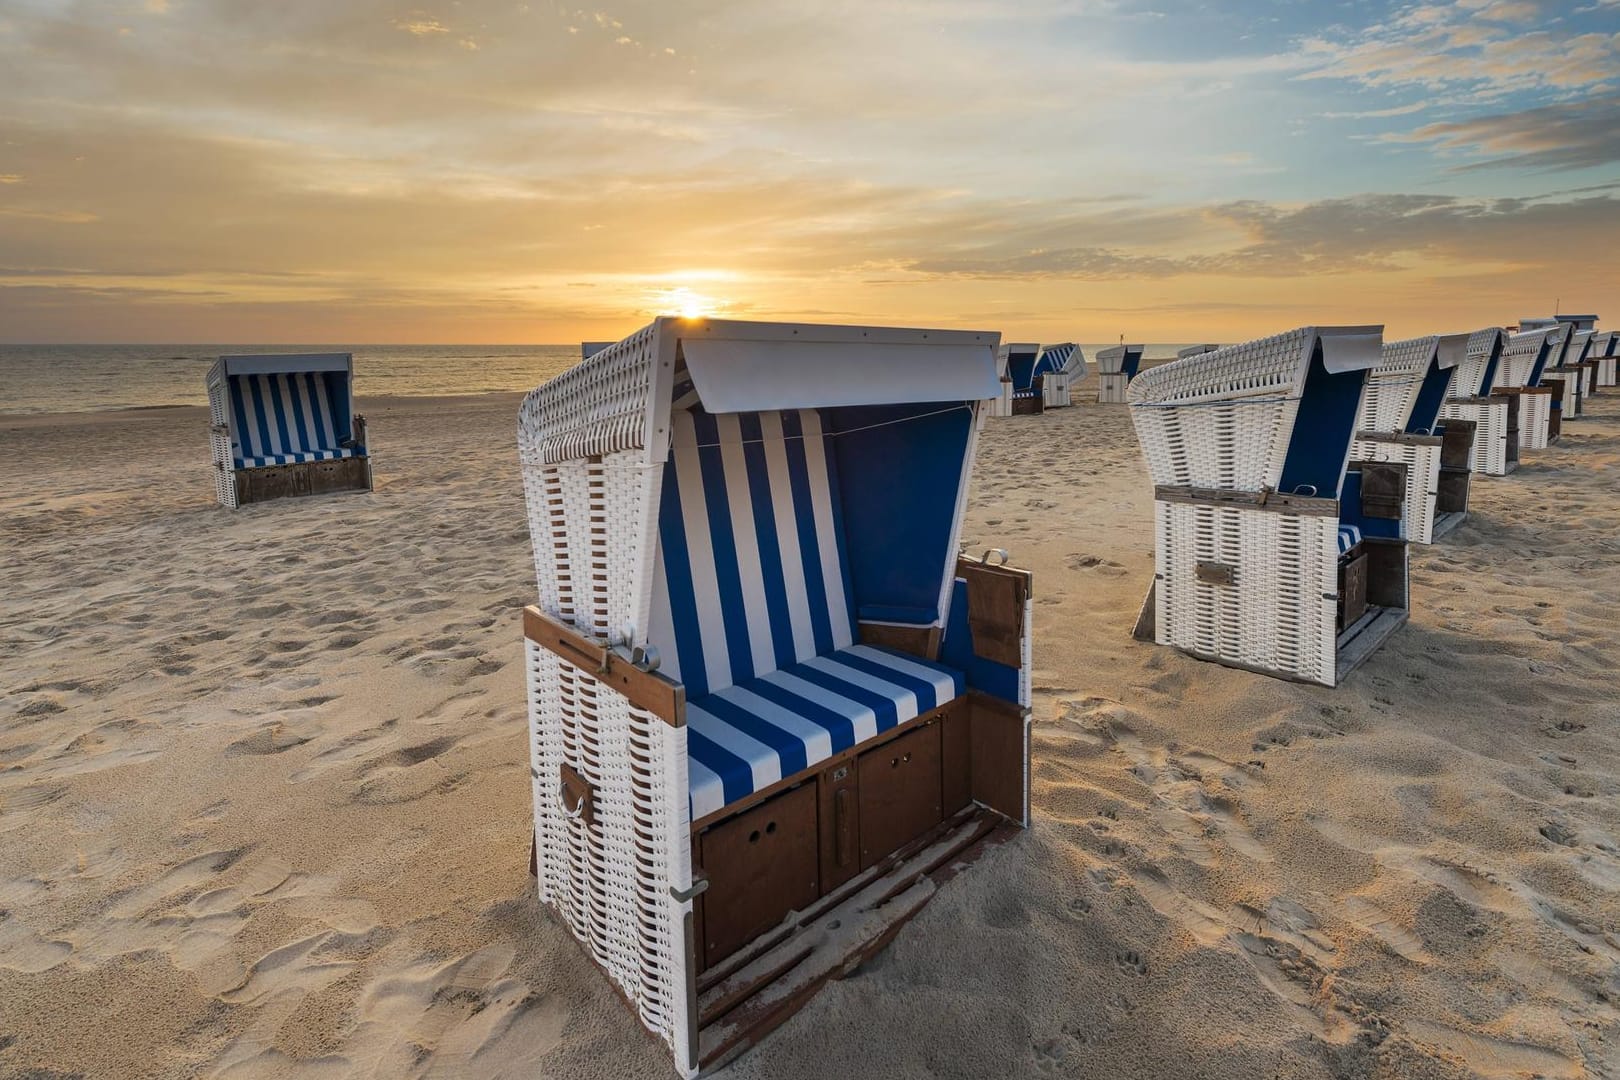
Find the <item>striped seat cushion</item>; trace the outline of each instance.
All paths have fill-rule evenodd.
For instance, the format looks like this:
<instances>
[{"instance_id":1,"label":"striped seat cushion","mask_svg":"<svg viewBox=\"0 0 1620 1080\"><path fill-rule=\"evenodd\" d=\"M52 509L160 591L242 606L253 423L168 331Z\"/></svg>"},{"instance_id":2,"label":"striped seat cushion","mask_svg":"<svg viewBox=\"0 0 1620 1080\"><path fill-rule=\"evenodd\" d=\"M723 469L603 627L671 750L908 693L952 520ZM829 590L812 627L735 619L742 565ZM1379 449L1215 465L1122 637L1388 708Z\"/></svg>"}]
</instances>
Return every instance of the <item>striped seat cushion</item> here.
<instances>
[{"instance_id":1,"label":"striped seat cushion","mask_svg":"<svg viewBox=\"0 0 1620 1080\"><path fill-rule=\"evenodd\" d=\"M280 454L270 454L253 457L244 457L239 460L239 467L248 468L290 464L314 461L343 459L355 456L357 452L354 448L341 448L333 450L306 451Z\"/></svg>"},{"instance_id":2,"label":"striped seat cushion","mask_svg":"<svg viewBox=\"0 0 1620 1080\"><path fill-rule=\"evenodd\" d=\"M687 723L690 810L693 822L966 693L963 675L942 665L875 646L857 645L783 668L687 703Z\"/></svg>"},{"instance_id":3,"label":"striped seat cushion","mask_svg":"<svg viewBox=\"0 0 1620 1080\"><path fill-rule=\"evenodd\" d=\"M1337 538L1339 555L1346 554L1362 542L1362 535L1360 529L1353 525L1341 524L1338 528Z\"/></svg>"},{"instance_id":4,"label":"striped seat cushion","mask_svg":"<svg viewBox=\"0 0 1620 1080\"><path fill-rule=\"evenodd\" d=\"M335 415L327 378L323 373L286 373L231 376L234 436L233 453L238 469L351 456L365 453L364 448L345 448L341 444L351 436L349 419Z\"/></svg>"}]
</instances>

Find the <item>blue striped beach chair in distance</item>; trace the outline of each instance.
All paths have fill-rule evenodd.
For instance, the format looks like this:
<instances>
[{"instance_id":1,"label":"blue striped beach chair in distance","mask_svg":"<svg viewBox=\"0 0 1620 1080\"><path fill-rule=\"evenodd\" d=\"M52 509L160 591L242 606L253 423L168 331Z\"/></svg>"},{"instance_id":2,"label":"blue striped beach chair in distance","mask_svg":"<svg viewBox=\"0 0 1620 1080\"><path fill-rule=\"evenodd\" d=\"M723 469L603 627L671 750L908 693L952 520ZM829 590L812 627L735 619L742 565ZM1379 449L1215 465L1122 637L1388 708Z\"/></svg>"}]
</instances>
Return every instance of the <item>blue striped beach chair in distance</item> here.
<instances>
[{"instance_id":1,"label":"blue striped beach chair in distance","mask_svg":"<svg viewBox=\"0 0 1620 1080\"><path fill-rule=\"evenodd\" d=\"M1473 332L1469 337L1462 362L1453 369L1440 406L1438 423L1443 435L1448 437L1453 428L1462 423L1473 424L1469 463L1470 475L1502 476L1517 468L1519 459L1518 401L1492 394L1508 337L1500 327L1487 327Z\"/></svg>"},{"instance_id":2,"label":"blue striped beach chair in distance","mask_svg":"<svg viewBox=\"0 0 1620 1080\"><path fill-rule=\"evenodd\" d=\"M364 417L353 413L353 366L351 354L268 354L221 356L211 367L206 380L211 412L211 439L217 501L227 508L280 497L373 489Z\"/></svg>"},{"instance_id":3,"label":"blue striped beach chair in distance","mask_svg":"<svg viewBox=\"0 0 1620 1080\"><path fill-rule=\"evenodd\" d=\"M995 333L661 318L530 393L520 411L519 440L539 599L524 612L538 892L670 1052L681 1076L715 1067L754 1044L819 987L880 947L926 898L880 903L1028 821L1030 577L1024 572L957 554L967 486L984 406L1000 389Z\"/></svg>"},{"instance_id":4,"label":"blue striped beach chair in distance","mask_svg":"<svg viewBox=\"0 0 1620 1080\"><path fill-rule=\"evenodd\" d=\"M1123 403L1127 401L1127 388L1139 372L1144 346L1137 344L1122 344L1099 350L1096 359L1099 375L1098 403Z\"/></svg>"},{"instance_id":5,"label":"blue striped beach chair in distance","mask_svg":"<svg viewBox=\"0 0 1620 1080\"><path fill-rule=\"evenodd\" d=\"M1072 390L1073 384L1084 379L1086 374L1086 362L1083 350L1075 343L1067 342L1043 346L1032 373L1041 378L1044 405L1047 409L1072 406Z\"/></svg>"}]
</instances>

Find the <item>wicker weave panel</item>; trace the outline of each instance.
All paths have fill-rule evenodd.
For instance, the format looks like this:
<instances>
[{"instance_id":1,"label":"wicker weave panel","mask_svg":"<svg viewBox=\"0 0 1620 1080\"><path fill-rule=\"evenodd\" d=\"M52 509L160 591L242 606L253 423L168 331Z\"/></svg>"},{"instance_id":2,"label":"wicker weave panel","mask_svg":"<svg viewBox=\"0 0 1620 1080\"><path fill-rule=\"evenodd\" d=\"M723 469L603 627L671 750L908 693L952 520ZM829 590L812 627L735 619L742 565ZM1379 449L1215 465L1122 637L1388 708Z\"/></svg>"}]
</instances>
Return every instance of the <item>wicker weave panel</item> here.
<instances>
[{"instance_id":1,"label":"wicker weave panel","mask_svg":"<svg viewBox=\"0 0 1620 1080\"><path fill-rule=\"evenodd\" d=\"M1528 386L1535 363L1549 335L1549 330L1538 329L1509 334L1502 354L1493 388L1515 388Z\"/></svg>"},{"instance_id":2,"label":"wicker weave panel","mask_svg":"<svg viewBox=\"0 0 1620 1080\"><path fill-rule=\"evenodd\" d=\"M1483 385L1486 372L1492 356L1498 349L1498 342L1504 335L1499 328L1489 327L1474 332L1470 337L1463 360L1453 371L1446 393L1447 398L1469 398L1488 392L1489 388Z\"/></svg>"},{"instance_id":3,"label":"wicker weave panel","mask_svg":"<svg viewBox=\"0 0 1620 1080\"><path fill-rule=\"evenodd\" d=\"M632 706L627 699L582 670L529 641L526 646L536 836L541 900L551 905L632 1004L645 1026L669 1046L681 1074L694 1075L696 1049L689 1044L686 943L682 923L692 904L674 899L669 890L690 888L685 731ZM593 787L592 823L571 817L563 802L559 767L574 767Z\"/></svg>"},{"instance_id":4,"label":"wicker weave panel","mask_svg":"<svg viewBox=\"0 0 1620 1080\"><path fill-rule=\"evenodd\" d=\"M657 339L657 324L653 324L619 342L605 348L528 395L520 408L520 449L525 466L601 455L645 446L647 420Z\"/></svg>"},{"instance_id":5,"label":"wicker weave panel","mask_svg":"<svg viewBox=\"0 0 1620 1080\"><path fill-rule=\"evenodd\" d=\"M1383 343L1381 362L1370 372L1355 428L1379 432L1396 432L1404 430L1440 341L1437 335Z\"/></svg>"},{"instance_id":6,"label":"wicker weave panel","mask_svg":"<svg viewBox=\"0 0 1620 1080\"><path fill-rule=\"evenodd\" d=\"M1546 449L1550 444L1550 427L1552 396L1548 394L1526 394L1520 396L1518 417L1521 449Z\"/></svg>"},{"instance_id":7,"label":"wicker weave panel","mask_svg":"<svg viewBox=\"0 0 1620 1080\"><path fill-rule=\"evenodd\" d=\"M1332 687L1336 678L1337 518L1234 506L1162 501L1154 503L1157 545L1156 630L1158 642L1207 657L1281 673ZM1198 580L1199 562L1217 562L1233 568L1233 584L1223 585Z\"/></svg>"},{"instance_id":8,"label":"wicker weave panel","mask_svg":"<svg viewBox=\"0 0 1620 1080\"><path fill-rule=\"evenodd\" d=\"M1507 452L1509 403L1499 397L1494 399L1449 400L1442 404L1441 418L1470 420L1476 423L1475 436L1471 451L1470 466L1472 473L1502 477L1507 474L1508 459Z\"/></svg>"},{"instance_id":9,"label":"wicker weave panel","mask_svg":"<svg viewBox=\"0 0 1620 1080\"><path fill-rule=\"evenodd\" d=\"M1600 388L1613 388L1617 386L1617 366L1620 366L1620 358L1611 355L1599 358L1599 371L1597 383Z\"/></svg>"},{"instance_id":10,"label":"wicker weave panel","mask_svg":"<svg viewBox=\"0 0 1620 1080\"><path fill-rule=\"evenodd\" d=\"M229 420L228 384L223 372L223 363L217 359L211 367L206 379L210 410L210 438L211 460L216 497L219 503L229 509L237 509L237 503L233 456L229 432L217 429L228 428Z\"/></svg>"},{"instance_id":11,"label":"wicker weave panel","mask_svg":"<svg viewBox=\"0 0 1620 1080\"><path fill-rule=\"evenodd\" d=\"M1352 442L1351 460L1403 464L1407 466L1403 524L1409 540L1423 544L1432 544L1435 520L1441 462L1441 446L1377 440L1357 439Z\"/></svg>"}]
</instances>

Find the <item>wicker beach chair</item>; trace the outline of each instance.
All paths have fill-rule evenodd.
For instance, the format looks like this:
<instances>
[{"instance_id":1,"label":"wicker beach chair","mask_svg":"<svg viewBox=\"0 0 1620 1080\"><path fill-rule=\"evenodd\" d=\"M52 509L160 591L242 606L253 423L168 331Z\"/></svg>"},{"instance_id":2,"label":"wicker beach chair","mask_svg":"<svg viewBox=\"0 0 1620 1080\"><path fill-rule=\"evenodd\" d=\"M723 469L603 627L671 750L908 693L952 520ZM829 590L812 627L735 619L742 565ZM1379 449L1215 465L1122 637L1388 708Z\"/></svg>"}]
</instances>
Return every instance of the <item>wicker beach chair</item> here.
<instances>
[{"instance_id":1,"label":"wicker beach chair","mask_svg":"<svg viewBox=\"0 0 1620 1080\"><path fill-rule=\"evenodd\" d=\"M1617 387L1617 363L1620 363L1620 332L1607 331L1596 333L1590 346L1589 357L1596 360L1598 365L1597 386L1600 390Z\"/></svg>"},{"instance_id":2,"label":"wicker beach chair","mask_svg":"<svg viewBox=\"0 0 1620 1080\"><path fill-rule=\"evenodd\" d=\"M1368 372L1381 360L1381 326L1306 328L1154 367L1131 382L1131 413L1155 489L1156 573L1136 634L1207 660L1333 687L1407 619L1408 554L1403 525L1405 466L1371 462L1347 470L1356 419Z\"/></svg>"},{"instance_id":3,"label":"wicker beach chair","mask_svg":"<svg viewBox=\"0 0 1620 1080\"><path fill-rule=\"evenodd\" d=\"M365 419L353 413L353 366L351 354L221 355L211 367L206 379L211 415L211 443L217 499L226 508L275 498L373 489Z\"/></svg>"},{"instance_id":4,"label":"wicker beach chair","mask_svg":"<svg viewBox=\"0 0 1620 1080\"><path fill-rule=\"evenodd\" d=\"M1043 400L1046 408L1067 407L1072 405L1072 384L1085 378L1086 366L1084 353L1074 342L1043 346L1032 375L1042 378Z\"/></svg>"},{"instance_id":5,"label":"wicker beach chair","mask_svg":"<svg viewBox=\"0 0 1620 1080\"><path fill-rule=\"evenodd\" d=\"M1511 421L1520 450L1545 449L1560 437L1562 383L1543 385L1543 377L1556 343L1561 347L1562 328L1546 326L1507 334L1491 393L1513 399Z\"/></svg>"},{"instance_id":6,"label":"wicker beach chair","mask_svg":"<svg viewBox=\"0 0 1620 1080\"><path fill-rule=\"evenodd\" d=\"M1466 515L1475 422L1460 418L1441 423L1440 412L1447 389L1466 355L1470 334L1456 334L1383 343L1380 363L1370 372L1355 426L1356 435L1351 452L1352 461L1399 463L1406 467L1405 510L1409 541L1427 545L1459 525Z\"/></svg>"},{"instance_id":7,"label":"wicker beach chair","mask_svg":"<svg viewBox=\"0 0 1620 1080\"><path fill-rule=\"evenodd\" d=\"M1474 425L1469 466L1472 474L1504 476L1518 467L1517 399L1489 393L1496 380L1507 336L1500 327L1488 327L1474 332L1468 339L1463 361L1453 369L1439 413L1441 423L1448 432L1454 423L1468 422Z\"/></svg>"},{"instance_id":8,"label":"wicker beach chair","mask_svg":"<svg viewBox=\"0 0 1620 1080\"><path fill-rule=\"evenodd\" d=\"M661 318L529 394L521 408L519 440L540 600L524 612L538 889L687 1077L730 1059L791 1015L818 987L881 948L957 867L1028 819L1030 582L1027 573L956 554L983 401L997 394L996 334Z\"/></svg>"},{"instance_id":9,"label":"wicker beach chair","mask_svg":"<svg viewBox=\"0 0 1620 1080\"><path fill-rule=\"evenodd\" d=\"M1177 351L1177 359L1186 359L1216 351L1222 347L1218 344L1210 343L1202 343L1184 347Z\"/></svg>"},{"instance_id":10,"label":"wicker beach chair","mask_svg":"<svg viewBox=\"0 0 1620 1080\"><path fill-rule=\"evenodd\" d=\"M1096 356L1099 375L1099 386L1098 401L1102 403L1123 403L1127 401L1127 389L1130 383L1138 374L1144 346L1123 344L1099 350Z\"/></svg>"},{"instance_id":11,"label":"wicker beach chair","mask_svg":"<svg viewBox=\"0 0 1620 1080\"><path fill-rule=\"evenodd\" d=\"M997 366L1000 392L991 402L989 415L998 417L1039 414L1045 407L1044 380L1036 371L1041 350L1039 343L1009 343L1001 346L997 355Z\"/></svg>"}]
</instances>

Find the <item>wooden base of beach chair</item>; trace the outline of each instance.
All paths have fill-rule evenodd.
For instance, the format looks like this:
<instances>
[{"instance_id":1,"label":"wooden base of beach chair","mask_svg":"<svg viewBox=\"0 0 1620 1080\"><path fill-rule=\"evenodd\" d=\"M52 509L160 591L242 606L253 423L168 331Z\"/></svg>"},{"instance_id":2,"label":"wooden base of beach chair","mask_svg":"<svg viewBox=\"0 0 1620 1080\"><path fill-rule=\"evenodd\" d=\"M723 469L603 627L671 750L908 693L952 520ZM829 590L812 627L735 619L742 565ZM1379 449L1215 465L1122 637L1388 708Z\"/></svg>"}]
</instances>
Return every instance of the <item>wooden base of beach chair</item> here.
<instances>
[{"instance_id":1,"label":"wooden base of beach chair","mask_svg":"<svg viewBox=\"0 0 1620 1080\"><path fill-rule=\"evenodd\" d=\"M907 921L917 915L943 884L982 855L987 847L1015 836L1018 830L999 814L975 805L965 808L850 879L773 932L762 936L699 978L697 988L699 1064L706 1074L748 1050L802 1007L827 982L847 976L890 943Z\"/></svg>"},{"instance_id":2,"label":"wooden base of beach chair","mask_svg":"<svg viewBox=\"0 0 1620 1080\"><path fill-rule=\"evenodd\" d=\"M709 884L695 905L699 974L724 965L798 912L806 911L974 803L993 808L1012 820L1023 821L1023 756L1028 724L1021 710L973 692L731 804L692 826L692 861Z\"/></svg>"},{"instance_id":3,"label":"wooden base of beach chair","mask_svg":"<svg viewBox=\"0 0 1620 1080\"><path fill-rule=\"evenodd\" d=\"M372 475L368 456L233 470L237 505L289 497L372 490Z\"/></svg>"}]
</instances>

